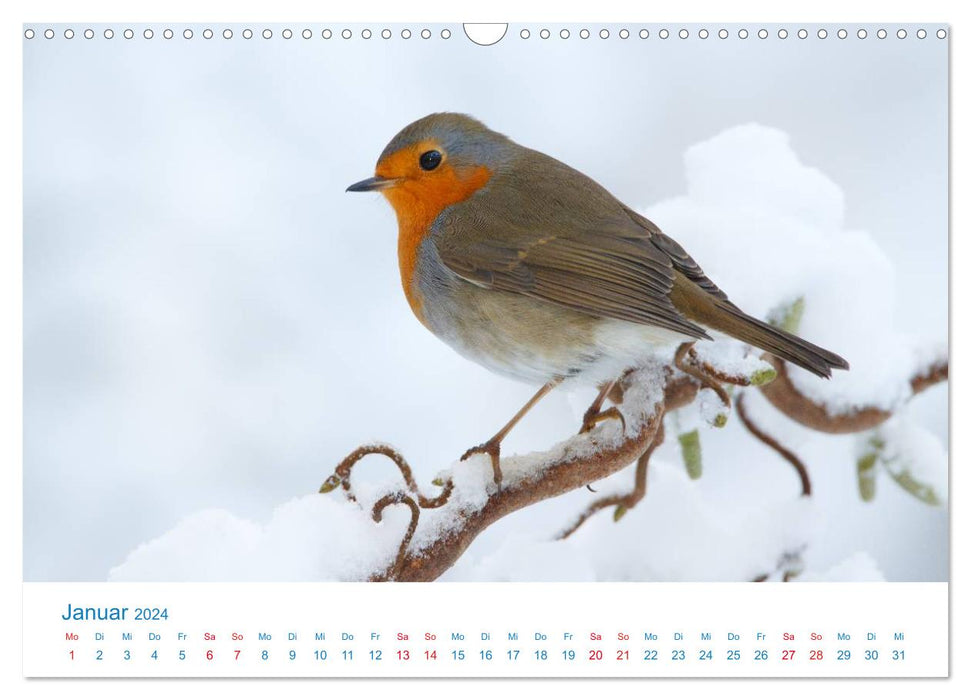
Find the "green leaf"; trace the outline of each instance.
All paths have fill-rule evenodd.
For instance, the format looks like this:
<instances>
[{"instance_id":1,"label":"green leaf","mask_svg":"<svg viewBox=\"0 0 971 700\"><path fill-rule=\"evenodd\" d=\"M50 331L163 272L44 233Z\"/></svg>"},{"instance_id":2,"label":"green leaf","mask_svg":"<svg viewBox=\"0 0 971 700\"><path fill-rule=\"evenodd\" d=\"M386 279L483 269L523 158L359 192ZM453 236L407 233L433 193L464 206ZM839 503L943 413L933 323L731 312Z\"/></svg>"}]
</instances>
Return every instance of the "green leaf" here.
<instances>
[{"instance_id":1,"label":"green leaf","mask_svg":"<svg viewBox=\"0 0 971 700\"><path fill-rule=\"evenodd\" d=\"M318 493L327 493L335 489L339 485L341 484L341 479L335 474L327 478L320 488Z\"/></svg>"},{"instance_id":2,"label":"green leaf","mask_svg":"<svg viewBox=\"0 0 971 700\"><path fill-rule=\"evenodd\" d=\"M701 477L702 473L702 460L700 438L699 431L696 429L691 431L679 434L678 439L681 449L682 457L688 474L691 479L697 479Z\"/></svg>"},{"instance_id":3,"label":"green leaf","mask_svg":"<svg viewBox=\"0 0 971 700\"><path fill-rule=\"evenodd\" d=\"M941 505L942 500L932 487L916 478L911 471L912 467L906 455L899 454L892 446L893 441L884 437L883 430L891 431L895 429L885 424L874 430L865 442L865 449L857 461L858 482L861 496L864 501L871 501L875 496L875 483L877 467L882 466L895 482L906 491L926 504L934 506Z\"/></svg>"},{"instance_id":4,"label":"green leaf","mask_svg":"<svg viewBox=\"0 0 971 700\"><path fill-rule=\"evenodd\" d=\"M924 484L913 477L906 469L896 472L888 468L887 471L894 480L897 483L909 493L923 502L933 506L941 505L941 501L931 486Z\"/></svg>"},{"instance_id":5,"label":"green leaf","mask_svg":"<svg viewBox=\"0 0 971 700\"><path fill-rule=\"evenodd\" d=\"M861 456L857 461L857 475L858 487L861 499L865 502L871 502L874 500L876 491L876 483L877 463L878 453L874 451Z\"/></svg>"},{"instance_id":6,"label":"green leaf","mask_svg":"<svg viewBox=\"0 0 971 700\"><path fill-rule=\"evenodd\" d=\"M778 307L769 313L769 323L774 326L790 333L797 333L803 314L805 306L805 302L803 297L799 297L790 304Z\"/></svg>"},{"instance_id":7,"label":"green leaf","mask_svg":"<svg viewBox=\"0 0 971 700\"><path fill-rule=\"evenodd\" d=\"M756 387L765 385L771 382L776 378L777 374L776 370L772 367L765 367L754 372L749 378L750 385Z\"/></svg>"}]
</instances>

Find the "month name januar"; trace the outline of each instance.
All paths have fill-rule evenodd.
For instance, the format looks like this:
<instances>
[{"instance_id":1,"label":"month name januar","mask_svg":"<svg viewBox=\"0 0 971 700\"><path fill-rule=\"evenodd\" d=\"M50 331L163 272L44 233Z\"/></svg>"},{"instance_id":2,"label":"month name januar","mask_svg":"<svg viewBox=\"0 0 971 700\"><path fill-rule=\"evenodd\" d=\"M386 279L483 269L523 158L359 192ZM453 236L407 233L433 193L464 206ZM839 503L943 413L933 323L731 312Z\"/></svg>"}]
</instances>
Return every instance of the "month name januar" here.
<instances>
[{"instance_id":1,"label":"month name januar","mask_svg":"<svg viewBox=\"0 0 971 700\"><path fill-rule=\"evenodd\" d=\"M69 604L66 613L61 616L63 620L76 620L80 621L89 620L124 620L129 609L128 607L80 607Z\"/></svg>"}]
</instances>

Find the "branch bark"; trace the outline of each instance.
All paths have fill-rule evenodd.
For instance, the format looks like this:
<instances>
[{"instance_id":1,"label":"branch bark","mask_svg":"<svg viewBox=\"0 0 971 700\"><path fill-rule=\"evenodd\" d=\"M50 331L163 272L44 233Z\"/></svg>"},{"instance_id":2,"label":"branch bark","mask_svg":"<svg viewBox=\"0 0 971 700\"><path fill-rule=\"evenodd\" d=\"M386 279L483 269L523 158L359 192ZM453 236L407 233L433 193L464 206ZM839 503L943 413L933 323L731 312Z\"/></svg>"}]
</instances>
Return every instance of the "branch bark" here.
<instances>
[{"instance_id":1,"label":"branch bark","mask_svg":"<svg viewBox=\"0 0 971 700\"><path fill-rule=\"evenodd\" d=\"M491 494L484 507L468 515L459 528L445 533L430 546L406 553L400 561L371 578L376 581L394 580L401 581L430 581L437 578L454 564L475 538L493 523L511 513L546 499L558 496L603 478L627 466L644 454L653 441L661 423L666 406L677 407L691 402L697 393L698 385L688 377L672 378L670 373L666 382L663 401L646 408L650 413L642 417L635 434L626 436L621 442L585 457L555 460L541 473L508 486L504 484L502 490Z\"/></svg>"},{"instance_id":2,"label":"branch bark","mask_svg":"<svg viewBox=\"0 0 971 700\"><path fill-rule=\"evenodd\" d=\"M763 359L773 365L777 373L776 379L770 383L759 387L763 394L775 408L791 419L808 427L822 432L838 434L853 433L873 428L887 420L893 413L881 408L865 406L838 413L831 413L825 406L814 401L799 392L789 376L785 363L769 355L764 355ZM947 360L937 362L911 378L910 384L914 395L948 378L949 366Z\"/></svg>"},{"instance_id":3,"label":"branch bark","mask_svg":"<svg viewBox=\"0 0 971 700\"><path fill-rule=\"evenodd\" d=\"M650 457L658 446L664 442L665 434L662 415L662 420L659 425L654 438L645 452L638 458L635 471L635 483L633 488L629 493L604 496L592 502L573 524L561 533L557 539L565 539L570 536L593 515L605 508L616 506L614 521L619 520L627 510L634 507L642 500L646 493L646 483Z\"/></svg>"}]
</instances>

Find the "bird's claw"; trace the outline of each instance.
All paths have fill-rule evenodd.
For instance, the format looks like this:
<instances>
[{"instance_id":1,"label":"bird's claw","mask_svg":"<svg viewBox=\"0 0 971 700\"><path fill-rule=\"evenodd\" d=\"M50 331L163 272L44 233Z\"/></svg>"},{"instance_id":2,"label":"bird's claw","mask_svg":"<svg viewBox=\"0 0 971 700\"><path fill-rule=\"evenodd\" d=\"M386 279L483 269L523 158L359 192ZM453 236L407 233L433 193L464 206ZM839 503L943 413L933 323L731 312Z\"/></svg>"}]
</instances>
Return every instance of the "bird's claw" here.
<instances>
[{"instance_id":1,"label":"bird's claw","mask_svg":"<svg viewBox=\"0 0 971 700\"><path fill-rule=\"evenodd\" d=\"M584 416L583 423L578 434L583 434L589 432L595 428L599 423L609 419L618 419L621 423L622 433L626 433L626 421L622 412L616 406L612 406L601 411L588 411Z\"/></svg>"},{"instance_id":2,"label":"bird's claw","mask_svg":"<svg viewBox=\"0 0 971 700\"><path fill-rule=\"evenodd\" d=\"M460 461L464 461L475 454L486 454L490 457L493 471L494 481L497 487L497 490L501 491L502 474L500 464L500 442L491 440L477 446L470 448L461 456Z\"/></svg>"}]
</instances>

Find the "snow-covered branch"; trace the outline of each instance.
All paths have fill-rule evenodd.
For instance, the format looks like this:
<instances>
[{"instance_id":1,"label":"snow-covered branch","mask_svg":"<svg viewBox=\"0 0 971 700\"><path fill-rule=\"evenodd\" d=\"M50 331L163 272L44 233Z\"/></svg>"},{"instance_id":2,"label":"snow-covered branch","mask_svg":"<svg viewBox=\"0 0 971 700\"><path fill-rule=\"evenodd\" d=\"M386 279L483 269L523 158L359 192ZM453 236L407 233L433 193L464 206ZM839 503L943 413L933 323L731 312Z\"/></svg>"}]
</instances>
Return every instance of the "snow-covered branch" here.
<instances>
[{"instance_id":1,"label":"snow-covered branch","mask_svg":"<svg viewBox=\"0 0 971 700\"><path fill-rule=\"evenodd\" d=\"M503 458L501 463L504 479L501 490L491 488L477 496L477 491L486 489L487 483L471 484L467 478L473 465L467 462L456 465L452 474L442 480L451 497L426 500L415 528L409 528L410 541L404 541L395 562L370 577L374 580L428 581L436 578L453 565L473 540L494 522L513 512L604 478L630 464L643 455L654 441L665 410L689 404L696 396L699 386L695 380L658 366L630 372L621 382L623 395L618 407L625 417L623 433L620 420L602 424L592 431L575 436L540 453ZM341 483L348 498L354 497L348 478L355 459L376 451L389 456L400 469L408 463L392 449L360 448L342 462L337 473L325 482L328 491ZM414 482L406 477L409 489L415 497L410 506L421 497ZM483 456L475 462L488 462Z\"/></svg>"},{"instance_id":2,"label":"snow-covered branch","mask_svg":"<svg viewBox=\"0 0 971 700\"><path fill-rule=\"evenodd\" d=\"M778 375L774 381L759 388L775 408L793 420L815 430L830 433L856 433L876 427L891 417L893 412L883 407L862 405L836 410L801 393L792 382L785 364L777 359L767 355L763 359L772 364ZM909 380L911 396L948 379L949 365L946 357L936 359L918 370Z\"/></svg>"},{"instance_id":3,"label":"snow-covered branch","mask_svg":"<svg viewBox=\"0 0 971 700\"><path fill-rule=\"evenodd\" d=\"M722 384L759 387L775 407L795 421L813 429L841 433L867 431L893 415L889 410L863 405L851 412L833 413L798 391L782 362L766 355L760 359L772 367L760 367L749 359L742 363L704 361L688 347L681 347L672 366L649 367L627 373L611 396L624 418L573 437L543 452L502 458L503 487L500 491L481 478L476 485L467 479L466 462L455 465L450 473L436 480L442 490L434 499L421 494L405 458L387 445L361 446L343 460L320 489L326 493L340 486L348 501L356 501L351 482L352 467L365 456L378 453L394 461L405 481L408 491L396 491L379 498L372 507L372 518L379 523L386 508L398 504L409 506L412 515L394 561L369 576L374 581L433 581L454 564L475 538L498 520L514 512L607 477L636 461L635 483L631 492L598 497L559 537L568 538L593 515L604 508L615 507L615 521L644 497L650 455L664 440L663 415L694 403L704 389L714 389L730 409L731 402ZM742 395L734 399L742 421L754 436L784 456L799 472L804 497L811 494L807 470L796 455L755 425L745 411ZM947 360L938 359L910 379L914 394L946 379L948 374Z\"/></svg>"}]
</instances>

